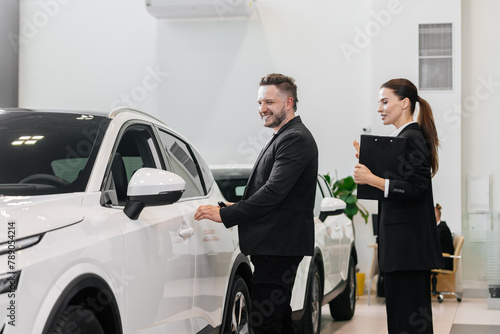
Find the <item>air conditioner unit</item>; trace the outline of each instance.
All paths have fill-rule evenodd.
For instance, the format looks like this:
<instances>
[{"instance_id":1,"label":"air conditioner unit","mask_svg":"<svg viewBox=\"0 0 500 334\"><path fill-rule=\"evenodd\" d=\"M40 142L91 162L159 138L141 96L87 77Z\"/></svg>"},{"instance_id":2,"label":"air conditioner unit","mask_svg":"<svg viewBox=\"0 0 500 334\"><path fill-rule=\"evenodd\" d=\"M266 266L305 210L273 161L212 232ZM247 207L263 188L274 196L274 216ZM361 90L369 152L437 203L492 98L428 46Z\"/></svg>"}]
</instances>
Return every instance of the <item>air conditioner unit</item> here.
<instances>
[{"instance_id":1,"label":"air conditioner unit","mask_svg":"<svg viewBox=\"0 0 500 334\"><path fill-rule=\"evenodd\" d=\"M251 15L254 9L254 0L146 0L146 6L149 13L153 16L160 19L175 19L198 18L220 18L222 19L228 17L247 17Z\"/></svg>"}]
</instances>

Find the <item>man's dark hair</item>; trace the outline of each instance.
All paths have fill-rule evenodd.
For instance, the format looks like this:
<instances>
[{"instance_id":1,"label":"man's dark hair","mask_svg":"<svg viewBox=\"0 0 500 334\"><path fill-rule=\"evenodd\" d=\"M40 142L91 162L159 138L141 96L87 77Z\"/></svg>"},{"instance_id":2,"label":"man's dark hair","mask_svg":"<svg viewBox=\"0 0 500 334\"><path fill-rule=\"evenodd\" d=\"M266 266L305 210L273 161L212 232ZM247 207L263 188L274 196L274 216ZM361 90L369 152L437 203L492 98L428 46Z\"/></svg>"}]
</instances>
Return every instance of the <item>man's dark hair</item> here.
<instances>
[{"instance_id":1,"label":"man's dark hair","mask_svg":"<svg viewBox=\"0 0 500 334\"><path fill-rule=\"evenodd\" d=\"M297 92L297 87L295 83L295 79L291 77L276 73L272 73L267 75L262 78L260 82L260 86L271 85L275 85L280 92L288 97L293 97L293 107L294 111L297 111L297 105L298 101Z\"/></svg>"}]
</instances>

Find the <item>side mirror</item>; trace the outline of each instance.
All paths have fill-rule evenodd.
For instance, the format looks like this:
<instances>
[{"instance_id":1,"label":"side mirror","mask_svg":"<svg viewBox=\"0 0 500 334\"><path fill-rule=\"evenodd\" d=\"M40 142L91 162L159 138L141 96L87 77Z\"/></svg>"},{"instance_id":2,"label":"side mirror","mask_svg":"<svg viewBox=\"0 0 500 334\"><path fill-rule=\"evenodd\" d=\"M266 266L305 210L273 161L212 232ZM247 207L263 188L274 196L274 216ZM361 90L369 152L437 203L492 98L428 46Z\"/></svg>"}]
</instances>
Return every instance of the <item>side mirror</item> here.
<instances>
[{"instance_id":1,"label":"side mirror","mask_svg":"<svg viewBox=\"0 0 500 334\"><path fill-rule=\"evenodd\" d=\"M172 204L179 200L185 190L185 181L179 176L171 172L152 168L141 168L134 173L128 185L127 194L129 200L124 208L124 212L131 220L137 220L144 207L149 206L155 206Z\"/></svg>"},{"instance_id":2,"label":"side mirror","mask_svg":"<svg viewBox=\"0 0 500 334\"><path fill-rule=\"evenodd\" d=\"M344 213L346 207L346 203L340 199L337 198L327 197L322 200L320 210L321 210L319 218L323 223L327 217L330 216L340 215L340 214Z\"/></svg>"}]
</instances>

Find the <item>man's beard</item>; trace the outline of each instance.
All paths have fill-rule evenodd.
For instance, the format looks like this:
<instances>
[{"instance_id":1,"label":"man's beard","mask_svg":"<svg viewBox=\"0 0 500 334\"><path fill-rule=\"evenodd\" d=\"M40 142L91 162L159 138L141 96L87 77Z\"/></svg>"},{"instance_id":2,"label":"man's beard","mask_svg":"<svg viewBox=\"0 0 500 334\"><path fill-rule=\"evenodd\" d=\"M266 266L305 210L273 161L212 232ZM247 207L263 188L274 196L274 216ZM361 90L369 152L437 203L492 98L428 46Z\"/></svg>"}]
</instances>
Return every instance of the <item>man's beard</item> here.
<instances>
[{"instance_id":1,"label":"man's beard","mask_svg":"<svg viewBox=\"0 0 500 334\"><path fill-rule=\"evenodd\" d=\"M265 127L273 128L277 127L282 124L282 122L286 119L287 115L285 106L283 106L281 110L277 113L273 113L273 114L271 117L275 118L274 119L272 123L266 125L266 124L263 118L263 121Z\"/></svg>"}]
</instances>

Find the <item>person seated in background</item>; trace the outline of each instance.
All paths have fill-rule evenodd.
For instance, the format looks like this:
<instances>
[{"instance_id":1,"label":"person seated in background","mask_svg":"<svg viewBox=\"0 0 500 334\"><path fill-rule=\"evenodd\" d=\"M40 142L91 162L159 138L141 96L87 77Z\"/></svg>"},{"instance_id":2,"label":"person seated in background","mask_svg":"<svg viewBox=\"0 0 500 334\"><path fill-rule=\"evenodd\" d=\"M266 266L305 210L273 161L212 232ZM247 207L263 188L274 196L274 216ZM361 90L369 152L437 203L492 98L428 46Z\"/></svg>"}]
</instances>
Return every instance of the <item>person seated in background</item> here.
<instances>
[{"instance_id":1,"label":"person seated in background","mask_svg":"<svg viewBox=\"0 0 500 334\"><path fill-rule=\"evenodd\" d=\"M452 235L450 230L445 221L441 221L441 210L442 208L437 202L435 208L435 213L437 224L437 228L442 252L452 255L454 254L454 248ZM453 270L453 258L444 258L445 269L449 270Z\"/></svg>"}]
</instances>

